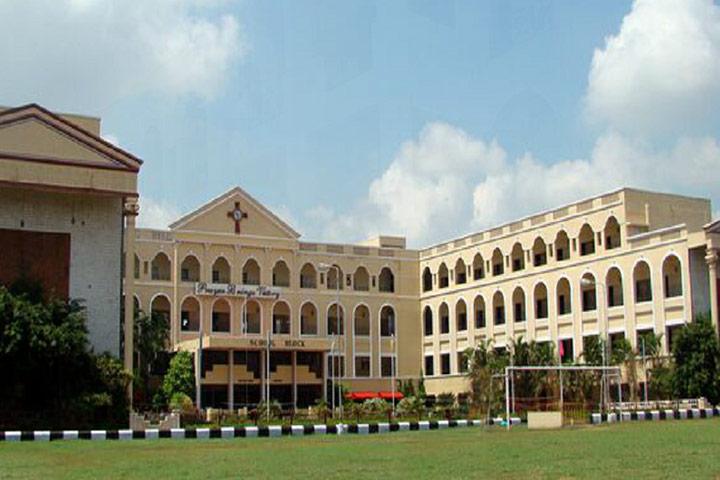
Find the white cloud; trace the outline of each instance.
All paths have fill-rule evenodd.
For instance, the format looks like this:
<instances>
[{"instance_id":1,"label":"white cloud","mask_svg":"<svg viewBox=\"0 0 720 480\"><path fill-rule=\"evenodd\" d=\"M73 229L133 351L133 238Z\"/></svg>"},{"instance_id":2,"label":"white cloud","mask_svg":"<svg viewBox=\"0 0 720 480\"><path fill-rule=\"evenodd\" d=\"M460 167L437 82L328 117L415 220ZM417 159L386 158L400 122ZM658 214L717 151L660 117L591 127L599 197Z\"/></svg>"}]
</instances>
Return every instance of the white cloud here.
<instances>
[{"instance_id":1,"label":"white cloud","mask_svg":"<svg viewBox=\"0 0 720 480\"><path fill-rule=\"evenodd\" d=\"M157 201L147 196L140 196L140 212L138 218L138 226L144 228L166 229L169 224L180 218L181 214L179 210L174 206L166 202L161 201Z\"/></svg>"},{"instance_id":2,"label":"white cloud","mask_svg":"<svg viewBox=\"0 0 720 480\"><path fill-rule=\"evenodd\" d=\"M494 142L486 142L473 138L461 129L444 123L431 123L423 128L417 139L404 142L387 170L370 184L367 197L361 201L351 215L339 215L323 205L305 214L310 223L319 223L326 226L318 233L326 239L337 240L359 240L358 234L370 237L381 233L405 235L415 243L436 240L449 233L461 234L473 212L470 200L475 183L486 175L500 172L505 164L505 151Z\"/></svg>"},{"instance_id":3,"label":"white cloud","mask_svg":"<svg viewBox=\"0 0 720 480\"><path fill-rule=\"evenodd\" d=\"M245 51L237 18L221 11L221 5L193 0L166 0L147 2L115 2L99 0L31 0L19 2L0 2L0 57L4 58L0 86L5 103L12 102L38 101L59 108L83 111L93 106L109 104L123 96L146 93L174 96L188 94L209 100L219 94L228 78L232 65Z\"/></svg>"},{"instance_id":4,"label":"white cloud","mask_svg":"<svg viewBox=\"0 0 720 480\"><path fill-rule=\"evenodd\" d=\"M587 113L591 119L634 134L678 132L688 133L711 115L717 114L717 102L720 98L720 8L711 0L636 0L631 11L624 19L618 33L607 38L603 49L595 50L590 71L586 102Z\"/></svg>"}]
</instances>

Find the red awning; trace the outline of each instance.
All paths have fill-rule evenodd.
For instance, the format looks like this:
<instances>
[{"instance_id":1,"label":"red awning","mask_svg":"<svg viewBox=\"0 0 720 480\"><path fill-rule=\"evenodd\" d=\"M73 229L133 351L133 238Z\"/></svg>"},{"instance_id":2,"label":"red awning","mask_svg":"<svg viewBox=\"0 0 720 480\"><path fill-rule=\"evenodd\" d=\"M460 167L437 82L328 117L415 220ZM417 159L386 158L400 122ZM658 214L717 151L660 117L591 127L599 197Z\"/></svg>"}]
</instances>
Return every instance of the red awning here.
<instances>
[{"instance_id":1,"label":"red awning","mask_svg":"<svg viewBox=\"0 0 720 480\"><path fill-rule=\"evenodd\" d=\"M378 394L380 398L388 400L392 400L394 395L395 400L400 400L404 398L404 396L401 392L395 391L397 392L389 392L385 391L383 392L379 392L379 394Z\"/></svg>"},{"instance_id":2,"label":"red awning","mask_svg":"<svg viewBox=\"0 0 720 480\"><path fill-rule=\"evenodd\" d=\"M351 392L346 395L346 398L350 400L364 400L376 398L381 398L387 400L393 400L393 392L384 391L382 392L360 391L358 392ZM404 398L403 394L399 392L394 392L394 398L397 400Z\"/></svg>"}]
</instances>

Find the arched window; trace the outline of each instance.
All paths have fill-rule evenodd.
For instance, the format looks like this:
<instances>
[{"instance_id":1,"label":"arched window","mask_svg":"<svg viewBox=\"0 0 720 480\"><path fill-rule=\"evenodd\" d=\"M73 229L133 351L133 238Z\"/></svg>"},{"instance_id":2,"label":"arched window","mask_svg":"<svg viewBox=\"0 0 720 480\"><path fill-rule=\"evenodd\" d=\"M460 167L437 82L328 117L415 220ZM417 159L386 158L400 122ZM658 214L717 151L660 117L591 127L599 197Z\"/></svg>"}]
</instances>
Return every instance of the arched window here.
<instances>
[{"instance_id":1,"label":"arched window","mask_svg":"<svg viewBox=\"0 0 720 480\"><path fill-rule=\"evenodd\" d=\"M447 304L444 301L440 306L439 310L440 328L440 334L449 334L450 330L449 309Z\"/></svg>"},{"instance_id":2,"label":"arched window","mask_svg":"<svg viewBox=\"0 0 720 480\"><path fill-rule=\"evenodd\" d=\"M440 264L438 271L439 284L439 288L445 288L449 286L449 278L448 269L444 262Z\"/></svg>"},{"instance_id":3,"label":"arched window","mask_svg":"<svg viewBox=\"0 0 720 480\"><path fill-rule=\"evenodd\" d=\"M607 288L607 306L610 308L624 305L624 300L622 280L622 275L618 267L613 267L608 270L605 281Z\"/></svg>"},{"instance_id":4,"label":"arched window","mask_svg":"<svg viewBox=\"0 0 720 480\"><path fill-rule=\"evenodd\" d=\"M290 287L290 271L287 265L282 259L276 262L273 268L272 274L273 286L282 287Z\"/></svg>"},{"instance_id":5,"label":"arched window","mask_svg":"<svg viewBox=\"0 0 720 480\"><path fill-rule=\"evenodd\" d=\"M467 331L467 309L466 304L464 300L461 299L457 301L455 309L456 319L456 332L462 332Z\"/></svg>"},{"instance_id":6,"label":"arched window","mask_svg":"<svg viewBox=\"0 0 720 480\"><path fill-rule=\"evenodd\" d=\"M167 255L163 252L159 252L153 259L151 263L151 279L159 281L169 281L171 278L171 264L169 259Z\"/></svg>"},{"instance_id":7,"label":"arched window","mask_svg":"<svg viewBox=\"0 0 720 480\"><path fill-rule=\"evenodd\" d=\"M168 326L170 326L170 319L171 305L169 299L164 295L157 295L152 301L150 308L152 316L158 316L162 317Z\"/></svg>"},{"instance_id":8,"label":"arched window","mask_svg":"<svg viewBox=\"0 0 720 480\"><path fill-rule=\"evenodd\" d=\"M356 270L353 276L353 287L355 291L369 291L370 280L368 271L365 267L359 266Z\"/></svg>"},{"instance_id":9,"label":"arched window","mask_svg":"<svg viewBox=\"0 0 720 480\"><path fill-rule=\"evenodd\" d=\"M423 292L431 291L432 289L432 274L428 266L423 271L422 280L423 288Z\"/></svg>"},{"instance_id":10,"label":"arched window","mask_svg":"<svg viewBox=\"0 0 720 480\"><path fill-rule=\"evenodd\" d=\"M344 310L341 305L339 309L337 303L333 303L328 309L327 318L327 327L328 335L344 335Z\"/></svg>"},{"instance_id":11,"label":"arched window","mask_svg":"<svg viewBox=\"0 0 720 480\"><path fill-rule=\"evenodd\" d=\"M395 335L396 329L396 323L395 312L392 306L385 305L381 308L380 317L380 333L381 337L391 337Z\"/></svg>"},{"instance_id":12,"label":"arched window","mask_svg":"<svg viewBox=\"0 0 720 480\"><path fill-rule=\"evenodd\" d=\"M535 286L534 291L535 318L540 320L541 319L547 319L549 315L548 312L548 295L547 288L544 283L539 283Z\"/></svg>"},{"instance_id":13,"label":"arched window","mask_svg":"<svg viewBox=\"0 0 720 480\"><path fill-rule=\"evenodd\" d=\"M282 335L291 335L291 317L289 305L283 301L279 301L274 304L272 313L273 327L273 334Z\"/></svg>"},{"instance_id":14,"label":"arched window","mask_svg":"<svg viewBox=\"0 0 720 480\"><path fill-rule=\"evenodd\" d=\"M244 331L249 334L261 334L261 311L260 304L255 300L247 300L245 307Z\"/></svg>"},{"instance_id":15,"label":"arched window","mask_svg":"<svg viewBox=\"0 0 720 480\"><path fill-rule=\"evenodd\" d=\"M180 282L196 282L200 281L200 264L197 258L193 255L189 255L181 262L180 277Z\"/></svg>"},{"instance_id":16,"label":"arched window","mask_svg":"<svg viewBox=\"0 0 720 480\"><path fill-rule=\"evenodd\" d=\"M572 305L570 283L566 278L561 278L558 282L556 290L557 294L557 307L558 315L566 315L572 313Z\"/></svg>"},{"instance_id":17,"label":"arched window","mask_svg":"<svg viewBox=\"0 0 720 480\"><path fill-rule=\"evenodd\" d=\"M459 258L456 262L455 267L455 284L463 284L467 283L467 268L465 263L463 259Z\"/></svg>"},{"instance_id":18,"label":"arched window","mask_svg":"<svg viewBox=\"0 0 720 480\"><path fill-rule=\"evenodd\" d=\"M311 263L307 263L303 265L300 274L300 287L303 288L313 288L313 289L317 287L317 273L315 267Z\"/></svg>"},{"instance_id":19,"label":"arched window","mask_svg":"<svg viewBox=\"0 0 720 480\"><path fill-rule=\"evenodd\" d=\"M307 302L301 306L301 335L317 335L318 331L318 323L317 310L314 304Z\"/></svg>"},{"instance_id":20,"label":"arched window","mask_svg":"<svg viewBox=\"0 0 720 480\"><path fill-rule=\"evenodd\" d=\"M566 260L570 258L570 245L569 238L567 234L563 229L557 233L554 244L555 256L556 261L562 261Z\"/></svg>"},{"instance_id":21,"label":"arched window","mask_svg":"<svg viewBox=\"0 0 720 480\"><path fill-rule=\"evenodd\" d=\"M485 277L484 266L484 260L481 254L477 253L474 257L473 262L473 280L480 280Z\"/></svg>"},{"instance_id":22,"label":"arched window","mask_svg":"<svg viewBox=\"0 0 720 480\"><path fill-rule=\"evenodd\" d=\"M652 301L652 289L649 265L644 261L639 261L636 265L633 271L633 275L635 290L635 299L636 303L639 303Z\"/></svg>"},{"instance_id":23,"label":"arched window","mask_svg":"<svg viewBox=\"0 0 720 480\"><path fill-rule=\"evenodd\" d=\"M477 295L474 300L475 324L475 329L481 329L486 327L486 310L485 301L482 295Z\"/></svg>"},{"instance_id":24,"label":"arched window","mask_svg":"<svg viewBox=\"0 0 720 480\"><path fill-rule=\"evenodd\" d=\"M256 260L251 258L247 260L244 266L243 265L242 276L243 284L248 285L259 285L260 283L261 273L260 268Z\"/></svg>"},{"instance_id":25,"label":"arched window","mask_svg":"<svg viewBox=\"0 0 720 480\"><path fill-rule=\"evenodd\" d=\"M525 295L524 291L521 287L517 287L513 293L513 316L515 322L524 322L526 319L526 306Z\"/></svg>"},{"instance_id":26,"label":"arched window","mask_svg":"<svg viewBox=\"0 0 720 480\"><path fill-rule=\"evenodd\" d=\"M493 276L498 276L504 274L504 257L502 253L499 248L496 248L493 253L491 261L492 263Z\"/></svg>"},{"instance_id":27,"label":"arched window","mask_svg":"<svg viewBox=\"0 0 720 480\"><path fill-rule=\"evenodd\" d=\"M218 257L215 261L212 266L212 283L218 283L225 284L230 283L231 275L231 269L229 264L227 260L223 257Z\"/></svg>"},{"instance_id":28,"label":"arched window","mask_svg":"<svg viewBox=\"0 0 720 480\"><path fill-rule=\"evenodd\" d=\"M432 310L430 306L425 306L423 315L424 333L425 336L429 336L433 335L434 326Z\"/></svg>"},{"instance_id":29,"label":"arched window","mask_svg":"<svg viewBox=\"0 0 720 480\"><path fill-rule=\"evenodd\" d=\"M673 255L669 255L663 262L663 272L664 292L665 298L669 298L682 296L683 292L682 281L681 263L677 256Z\"/></svg>"},{"instance_id":30,"label":"arched window","mask_svg":"<svg viewBox=\"0 0 720 480\"><path fill-rule=\"evenodd\" d=\"M519 242L514 245L511 253L512 271L519 271L524 270L525 266L525 254L521 244Z\"/></svg>"},{"instance_id":31,"label":"arched window","mask_svg":"<svg viewBox=\"0 0 720 480\"><path fill-rule=\"evenodd\" d=\"M595 242L594 233L592 229L589 224L584 224L581 229L578 238L579 243L580 247L580 255L584 256L596 253L595 252Z\"/></svg>"},{"instance_id":32,"label":"arched window","mask_svg":"<svg viewBox=\"0 0 720 480\"><path fill-rule=\"evenodd\" d=\"M359 305L355 308L354 315L354 336L366 337L370 335L370 313L368 307L364 305Z\"/></svg>"},{"instance_id":33,"label":"arched window","mask_svg":"<svg viewBox=\"0 0 720 480\"><path fill-rule=\"evenodd\" d=\"M393 293L395 291L394 284L394 275L391 269L387 267L382 267L379 277L379 292Z\"/></svg>"},{"instance_id":34,"label":"arched window","mask_svg":"<svg viewBox=\"0 0 720 480\"><path fill-rule=\"evenodd\" d=\"M582 312L596 311L597 307L597 300L596 281L594 276L590 273L585 273L582 278L581 282L582 304Z\"/></svg>"},{"instance_id":35,"label":"arched window","mask_svg":"<svg viewBox=\"0 0 720 480\"><path fill-rule=\"evenodd\" d=\"M494 325L504 325L506 321L505 316L505 310L504 297L501 291L497 291L493 296Z\"/></svg>"},{"instance_id":36,"label":"arched window","mask_svg":"<svg viewBox=\"0 0 720 480\"><path fill-rule=\"evenodd\" d=\"M227 301L221 298L215 301L212 308L212 332L230 333L230 307Z\"/></svg>"},{"instance_id":37,"label":"arched window","mask_svg":"<svg viewBox=\"0 0 720 480\"><path fill-rule=\"evenodd\" d=\"M542 266L547 264L547 247L545 241L541 237L537 237L533 244L533 265L536 267Z\"/></svg>"},{"instance_id":38,"label":"arched window","mask_svg":"<svg viewBox=\"0 0 720 480\"><path fill-rule=\"evenodd\" d=\"M181 325L181 331L198 331L200 327L200 306L198 300L193 297L188 297L182 302L180 319Z\"/></svg>"},{"instance_id":39,"label":"arched window","mask_svg":"<svg viewBox=\"0 0 720 480\"><path fill-rule=\"evenodd\" d=\"M341 268L337 265L333 265L326 273L327 279L327 288L332 290L336 290L338 289L343 290L344 288L343 282L344 274Z\"/></svg>"},{"instance_id":40,"label":"arched window","mask_svg":"<svg viewBox=\"0 0 720 480\"><path fill-rule=\"evenodd\" d=\"M613 215L607 221L604 229L605 249L610 250L621 246L621 233L620 226L617 220Z\"/></svg>"}]
</instances>

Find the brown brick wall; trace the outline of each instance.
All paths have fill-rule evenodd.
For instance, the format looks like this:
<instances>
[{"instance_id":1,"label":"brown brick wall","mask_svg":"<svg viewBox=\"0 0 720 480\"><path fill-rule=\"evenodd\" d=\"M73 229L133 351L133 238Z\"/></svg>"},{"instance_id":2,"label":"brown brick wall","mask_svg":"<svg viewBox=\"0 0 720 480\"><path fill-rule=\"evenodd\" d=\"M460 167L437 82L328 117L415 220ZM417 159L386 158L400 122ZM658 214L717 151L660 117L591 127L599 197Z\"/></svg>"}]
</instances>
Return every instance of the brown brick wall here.
<instances>
[{"instance_id":1,"label":"brown brick wall","mask_svg":"<svg viewBox=\"0 0 720 480\"><path fill-rule=\"evenodd\" d=\"M53 295L68 299L69 294L70 254L71 234L27 231L20 230L0 229L0 284L8 286L23 276L27 279L41 283L46 296Z\"/></svg>"}]
</instances>

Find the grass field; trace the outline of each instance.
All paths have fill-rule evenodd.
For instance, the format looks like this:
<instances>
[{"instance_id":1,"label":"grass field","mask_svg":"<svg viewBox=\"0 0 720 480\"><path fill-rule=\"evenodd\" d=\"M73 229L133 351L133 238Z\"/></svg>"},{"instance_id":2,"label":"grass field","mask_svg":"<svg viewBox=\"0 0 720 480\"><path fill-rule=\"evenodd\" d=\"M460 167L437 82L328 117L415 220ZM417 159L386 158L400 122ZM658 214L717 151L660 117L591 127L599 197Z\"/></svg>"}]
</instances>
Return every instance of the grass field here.
<instances>
[{"instance_id":1,"label":"grass field","mask_svg":"<svg viewBox=\"0 0 720 480\"><path fill-rule=\"evenodd\" d=\"M551 478L555 479L588 478L610 479L615 478L720 478L720 419L690 421L639 422L545 432L529 431L522 426L508 433L501 429L464 428L427 432L409 432L364 436L350 435L221 440L60 441L49 443L26 442L0 443L0 479L45 478L125 478L311 478Z\"/></svg>"}]
</instances>

